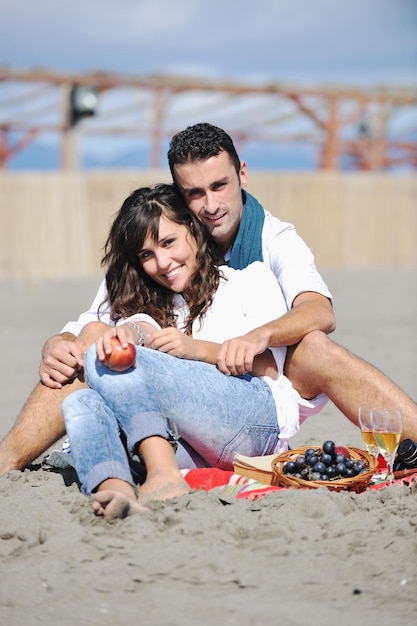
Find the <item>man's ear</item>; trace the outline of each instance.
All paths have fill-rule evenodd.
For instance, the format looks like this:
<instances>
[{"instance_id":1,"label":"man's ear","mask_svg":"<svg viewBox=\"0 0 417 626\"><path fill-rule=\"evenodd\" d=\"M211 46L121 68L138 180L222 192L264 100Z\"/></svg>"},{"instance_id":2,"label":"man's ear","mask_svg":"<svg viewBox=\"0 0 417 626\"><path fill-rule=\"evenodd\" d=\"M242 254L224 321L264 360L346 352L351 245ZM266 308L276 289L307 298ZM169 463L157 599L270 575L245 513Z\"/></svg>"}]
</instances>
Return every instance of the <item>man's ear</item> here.
<instances>
[{"instance_id":1,"label":"man's ear","mask_svg":"<svg viewBox=\"0 0 417 626\"><path fill-rule=\"evenodd\" d=\"M239 174L240 184L243 189L247 184L248 178L247 168L247 165L245 161L241 161Z\"/></svg>"}]
</instances>

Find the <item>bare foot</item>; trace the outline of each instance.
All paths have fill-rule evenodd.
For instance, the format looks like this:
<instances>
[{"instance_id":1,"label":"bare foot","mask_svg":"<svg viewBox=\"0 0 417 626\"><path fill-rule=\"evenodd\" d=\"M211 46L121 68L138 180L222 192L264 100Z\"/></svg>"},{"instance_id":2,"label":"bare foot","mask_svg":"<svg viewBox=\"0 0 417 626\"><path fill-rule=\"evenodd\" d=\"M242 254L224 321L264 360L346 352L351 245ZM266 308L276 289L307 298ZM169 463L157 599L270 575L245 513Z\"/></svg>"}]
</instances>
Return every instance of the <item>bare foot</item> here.
<instances>
[{"instance_id":1,"label":"bare foot","mask_svg":"<svg viewBox=\"0 0 417 626\"><path fill-rule=\"evenodd\" d=\"M169 474L157 472L148 475L145 482L141 486L139 490L138 501L139 503L143 504L152 500L166 500L184 495L190 493L191 489L178 470Z\"/></svg>"},{"instance_id":2,"label":"bare foot","mask_svg":"<svg viewBox=\"0 0 417 626\"><path fill-rule=\"evenodd\" d=\"M135 497L131 497L120 491L107 489L99 491L93 495L92 507L95 515L103 517L107 519L122 519L128 516L137 513L142 513L148 511L145 507L139 504Z\"/></svg>"}]
</instances>

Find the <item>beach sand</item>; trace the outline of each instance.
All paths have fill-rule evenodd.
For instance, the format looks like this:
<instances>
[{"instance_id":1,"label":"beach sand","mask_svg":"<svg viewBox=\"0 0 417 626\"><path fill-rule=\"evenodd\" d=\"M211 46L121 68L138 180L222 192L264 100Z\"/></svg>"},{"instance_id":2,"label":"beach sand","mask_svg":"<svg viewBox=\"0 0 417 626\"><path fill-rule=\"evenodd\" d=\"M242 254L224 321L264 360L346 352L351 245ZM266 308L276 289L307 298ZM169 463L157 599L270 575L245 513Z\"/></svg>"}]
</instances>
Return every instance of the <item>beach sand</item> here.
<instances>
[{"instance_id":1,"label":"beach sand","mask_svg":"<svg viewBox=\"0 0 417 626\"><path fill-rule=\"evenodd\" d=\"M165 503L155 503L149 513L111 522L94 518L88 498L81 496L73 473L43 469L38 461L29 469L0 477L0 623L9 626L96 625L187 626L221 624L303 626L312 622L322 625L414 626L417 622L417 489L396 486L360 494L331 492L326 490L282 491L252 502L236 500L224 505L216 493L199 491ZM333 338L383 370L417 400L417 269L380 269L323 271L333 295L338 326ZM36 380L42 342L90 304L100 280L92 279L58 283L2 284L3 303L0 328L2 348L0 437L6 435ZM320 415L308 419L291 445L320 444L326 439L334 439L338 445L364 446L359 432L330 402Z\"/></svg>"}]
</instances>

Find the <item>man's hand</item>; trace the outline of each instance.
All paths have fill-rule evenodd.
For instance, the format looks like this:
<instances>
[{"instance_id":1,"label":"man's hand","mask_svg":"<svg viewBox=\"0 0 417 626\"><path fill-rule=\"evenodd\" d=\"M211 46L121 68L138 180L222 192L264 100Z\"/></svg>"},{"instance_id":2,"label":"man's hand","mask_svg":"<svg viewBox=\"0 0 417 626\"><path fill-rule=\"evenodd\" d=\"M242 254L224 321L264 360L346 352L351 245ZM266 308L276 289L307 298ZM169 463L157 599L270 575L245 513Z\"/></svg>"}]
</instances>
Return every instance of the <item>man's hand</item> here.
<instances>
[{"instance_id":1,"label":"man's hand","mask_svg":"<svg viewBox=\"0 0 417 626\"><path fill-rule=\"evenodd\" d=\"M261 354L269 347L291 346L297 343L308 333L317 330L327 333L333 332L335 325L335 320L332 308L328 298L319 294L311 292L306 292L297 296L294 300L292 309L280 317L255 329L244 335L224 342L218 354L217 361L218 369L226 374L241 375L250 372L254 373L254 360L256 356Z\"/></svg>"},{"instance_id":2,"label":"man's hand","mask_svg":"<svg viewBox=\"0 0 417 626\"><path fill-rule=\"evenodd\" d=\"M268 339L256 330L251 331L245 335L225 341L221 346L217 356L217 367L224 374L237 376L252 372L254 365L254 360L256 356L263 353L268 347Z\"/></svg>"},{"instance_id":3,"label":"man's hand","mask_svg":"<svg viewBox=\"0 0 417 626\"><path fill-rule=\"evenodd\" d=\"M65 384L73 380L79 375L83 368L83 363L84 351L76 341L75 336L68 334L55 335L46 341L42 350L42 357L39 370L40 379L44 385L53 389L59 389Z\"/></svg>"}]
</instances>

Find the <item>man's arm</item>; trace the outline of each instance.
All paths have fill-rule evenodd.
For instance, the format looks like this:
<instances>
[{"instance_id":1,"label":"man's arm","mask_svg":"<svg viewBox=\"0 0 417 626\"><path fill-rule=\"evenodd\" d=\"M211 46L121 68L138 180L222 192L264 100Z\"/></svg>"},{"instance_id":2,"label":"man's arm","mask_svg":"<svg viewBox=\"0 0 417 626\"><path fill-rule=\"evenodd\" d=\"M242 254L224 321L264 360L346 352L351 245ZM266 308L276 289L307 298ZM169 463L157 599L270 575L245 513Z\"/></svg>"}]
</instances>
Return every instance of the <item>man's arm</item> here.
<instances>
[{"instance_id":1,"label":"man's arm","mask_svg":"<svg viewBox=\"0 0 417 626\"><path fill-rule=\"evenodd\" d=\"M78 339L85 327L91 323L96 323L98 319L98 310L103 301L107 299L107 293L105 280L103 280L89 309L80 314L77 321L68 322L60 333L49 338L43 346L39 373L42 384L54 389L58 389L78 376L83 367L83 360L84 352L88 344ZM107 302L102 308L100 314L100 320L105 323L110 323L109 307Z\"/></svg>"},{"instance_id":2,"label":"man's arm","mask_svg":"<svg viewBox=\"0 0 417 626\"><path fill-rule=\"evenodd\" d=\"M320 330L328 335L335 330L335 318L332 307L328 298L320 294L312 292L306 292L298 295L294 300L292 309L277 319L259 327L242 336L224 342L218 354L217 361L218 368L225 374L239 375L244 374L252 370L255 356L264 352L267 348L293 345L299 342L305 335L314 330Z\"/></svg>"}]
</instances>

